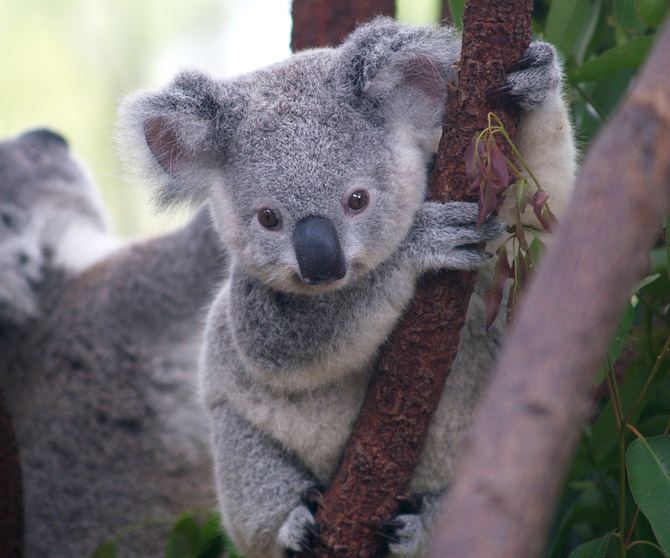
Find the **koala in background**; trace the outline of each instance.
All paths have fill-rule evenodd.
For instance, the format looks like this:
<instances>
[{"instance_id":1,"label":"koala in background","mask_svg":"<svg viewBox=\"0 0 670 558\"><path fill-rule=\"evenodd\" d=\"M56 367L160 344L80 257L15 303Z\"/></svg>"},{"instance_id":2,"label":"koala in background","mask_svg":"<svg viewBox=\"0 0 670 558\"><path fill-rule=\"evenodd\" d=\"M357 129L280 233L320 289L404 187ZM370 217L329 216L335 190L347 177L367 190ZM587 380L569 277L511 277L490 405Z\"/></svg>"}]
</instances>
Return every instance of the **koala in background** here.
<instances>
[{"instance_id":1,"label":"koala in background","mask_svg":"<svg viewBox=\"0 0 670 558\"><path fill-rule=\"evenodd\" d=\"M206 509L216 505L206 412L195 396L195 368L207 307L225 273L226 256L204 207L187 226L171 234L124 246L110 233L104 209L92 181L70 153L64 138L48 130L37 130L0 142L0 391L12 419L18 443L24 490L25 557L88 557L97 545L129 526L141 526L147 519L172 517L189 509ZM162 556L169 523L156 527L144 528L123 538L119 548L121 556Z\"/></svg>"},{"instance_id":2,"label":"koala in background","mask_svg":"<svg viewBox=\"0 0 670 558\"><path fill-rule=\"evenodd\" d=\"M441 204L425 201L428 166L439 140L446 82L459 55L460 39L451 28L411 27L382 17L357 29L340 47L302 51L286 61L236 79L217 81L196 73L183 73L166 90L132 96L121 109L129 146L158 183L158 197L165 203L210 200L216 227L231 255L231 270L210 310L201 360L203 391L211 418L219 500L225 527L247 558L266 558L308 550L316 529L312 508L302 496L329 482L357 416L378 350L413 295L417 278L424 272L445 268L474 269L487 258L476 245L496 238L502 230L498 220L489 220L476 229L476 205L464 203ZM389 552L394 556L423 556L434 505L449 483L463 436L500 340L502 323L485 334L482 293L491 277L485 272L471 303L458 354L410 488L423 496L422 512L402 512L391 525ZM575 153L570 126L560 92L560 71L552 46L534 42L525 57L523 68L510 74L504 92L524 109L518 138L528 162L551 195L552 206L559 214L572 186Z\"/></svg>"}]
</instances>

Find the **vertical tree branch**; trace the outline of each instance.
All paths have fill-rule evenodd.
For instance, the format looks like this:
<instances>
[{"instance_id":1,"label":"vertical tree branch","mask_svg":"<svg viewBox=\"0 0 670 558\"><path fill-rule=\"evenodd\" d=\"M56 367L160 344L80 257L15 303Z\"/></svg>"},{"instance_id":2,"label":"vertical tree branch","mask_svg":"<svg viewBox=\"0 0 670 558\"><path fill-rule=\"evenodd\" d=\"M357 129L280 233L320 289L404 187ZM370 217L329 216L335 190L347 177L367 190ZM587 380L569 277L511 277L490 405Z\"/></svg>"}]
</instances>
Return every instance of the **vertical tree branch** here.
<instances>
[{"instance_id":1,"label":"vertical tree branch","mask_svg":"<svg viewBox=\"0 0 670 558\"><path fill-rule=\"evenodd\" d=\"M0 558L19 558L23 555L22 502L21 474L18 451L10 417L0 394Z\"/></svg>"},{"instance_id":2,"label":"vertical tree branch","mask_svg":"<svg viewBox=\"0 0 670 558\"><path fill-rule=\"evenodd\" d=\"M670 26L667 22L653 53L629 97L591 149L577 182L576 193L551 248L528 292L473 425L471 439L442 514L433 556L443 558L531 558L541 555L563 474L589 409L594 377L604 356L625 300L637 279L648 269L648 252L670 207Z\"/></svg>"},{"instance_id":3,"label":"vertical tree branch","mask_svg":"<svg viewBox=\"0 0 670 558\"><path fill-rule=\"evenodd\" d=\"M475 277L472 273L447 272L429 276L420 281L416 297L384 347L360 414L340 465L317 513L323 545L316 549L316 556L341 556L372 557L378 555L384 544L378 533L380 523L393 518L398 508L397 496L405 493L422 450L429 423L440 399L444 384L455 355ZM530 42L531 0L471 0L465 12L462 56L458 88L450 86L443 128L444 132L430 186L431 198L441 201L470 199L465 171L464 154L474 134L486 126L488 111L494 111L502 117L509 130L513 130L515 117L487 99L487 92L504 84L505 69L521 57Z\"/></svg>"},{"instance_id":4,"label":"vertical tree branch","mask_svg":"<svg viewBox=\"0 0 670 558\"><path fill-rule=\"evenodd\" d=\"M395 0L293 0L292 9L293 26L291 42L291 48L295 51L310 48L339 44L358 24L368 20L377 15L384 15L395 16Z\"/></svg>"}]
</instances>

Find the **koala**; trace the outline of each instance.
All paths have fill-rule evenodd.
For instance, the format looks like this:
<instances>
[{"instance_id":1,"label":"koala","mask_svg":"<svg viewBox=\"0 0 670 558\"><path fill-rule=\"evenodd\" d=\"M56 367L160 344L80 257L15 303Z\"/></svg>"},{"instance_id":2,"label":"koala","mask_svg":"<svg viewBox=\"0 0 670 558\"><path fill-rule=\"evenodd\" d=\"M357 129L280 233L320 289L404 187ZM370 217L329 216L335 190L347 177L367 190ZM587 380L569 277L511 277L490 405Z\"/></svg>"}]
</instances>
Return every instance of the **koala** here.
<instances>
[{"instance_id":1,"label":"koala","mask_svg":"<svg viewBox=\"0 0 670 558\"><path fill-rule=\"evenodd\" d=\"M227 256L212 225L207 207L201 208L189 224L175 232L149 240L123 244L109 232L105 212L93 182L60 135L41 128L0 143L0 390L14 426L23 476L25 557L88 557L100 543L127 528L158 520L163 523L126 534L119 545L119 556L162 556L171 520L184 511L216 506L206 411L195 395L197 353L202 337L207 306L225 275Z\"/></svg>"},{"instance_id":2,"label":"koala","mask_svg":"<svg viewBox=\"0 0 670 558\"><path fill-rule=\"evenodd\" d=\"M475 269L488 259L478 245L498 238L503 225L493 218L476 228L477 208L467 203L442 204L426 201L427 168L437 148L448 79L459 56L460 40L454 29L435 27L411 27L381 17L359 28L338 47L303 51L276 65L234 79L215 80L198 73L184 73L162 91L134 94L122 105L121 118L127 131L126 142L155 183L157 195L165 204L209 200L217 230L230 253L230 271L209 311L200 363L202 389L211 421L218 493L224 527L247 558L274 557L308 550L317 533L312 496L331 479L360 408L378 351L411 299L419 275L439 269ZM436 503L450 482L463 436L501 339L501 319L486 334L482 294L491 279L490 269L483 273L472 299L457 356L410 487L422 502L385 526L389 556L423 556ZM574 172L575 146L560 89L561 74L554 49L546 43L534 43L500 94L523 109L518 139L527 160L551 196L553 210L559 213L569 194Z\"/></svg>"}]
</instances>

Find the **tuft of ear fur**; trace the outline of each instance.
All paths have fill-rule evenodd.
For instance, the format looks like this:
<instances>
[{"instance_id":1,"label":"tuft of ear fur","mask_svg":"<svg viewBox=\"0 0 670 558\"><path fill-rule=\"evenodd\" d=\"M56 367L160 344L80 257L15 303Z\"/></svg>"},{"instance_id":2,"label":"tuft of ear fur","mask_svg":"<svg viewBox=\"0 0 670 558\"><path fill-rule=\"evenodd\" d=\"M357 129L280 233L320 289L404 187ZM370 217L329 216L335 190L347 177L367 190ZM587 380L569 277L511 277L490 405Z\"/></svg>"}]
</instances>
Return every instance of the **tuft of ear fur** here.
<instances>
[{"instance_id":1,"label":"tuft of ear fur","mask_svg":"<svg viewBox=\"0 0 670 558\"><path fill-rule=\"evenodd\" d=\"M132 163L156 183L156 199L159 204L165 206L185 201L200 203L206 196L212 174L225 161L227 149L245 112L246 101L237 86L224 81L216 81L198 72L184 72L165 88L157 92L141 93L129 96L122 104L120 112L120 127L119 140L127 156L132 159Z\"/></svg>"},{"instance_id":2,"label":"tuft of ear fur","mask_svg":"<svg viewBox=\"0 0 670 558\"><path fill-rule=\"evenodd\" d=\"M335 79L341 92L349 98L350 103L372 118L381 116L385 119L400 119L417 127L431 127L440 126L446 92L447 81L456 77L453 67L458 58L460 50L460 38L454 28L442 27L415 27L402 24L386 17L379 17L357 28L339 48L339 57L335 66Z\"/></svg>"}]
</instances>

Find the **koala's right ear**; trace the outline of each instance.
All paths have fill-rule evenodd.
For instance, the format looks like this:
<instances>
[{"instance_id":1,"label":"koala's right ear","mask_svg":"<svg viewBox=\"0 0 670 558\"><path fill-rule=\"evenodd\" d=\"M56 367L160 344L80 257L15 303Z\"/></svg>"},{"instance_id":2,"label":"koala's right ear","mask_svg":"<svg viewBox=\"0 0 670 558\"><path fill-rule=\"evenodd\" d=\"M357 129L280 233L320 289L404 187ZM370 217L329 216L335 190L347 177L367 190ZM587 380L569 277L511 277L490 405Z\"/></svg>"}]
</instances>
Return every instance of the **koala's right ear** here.
<instances>
[{"instance_id":1,"label":"koala's right ear","mask_svg":"<svg viewBox=\"0 0 670 558\"><path fill-rule=\"evenodd\" d=\"M156 199L162 205L169 205L183 201L202 202L207 196L211 176L225 161L229 145L244 114L246 105L244 97L234 84L215 81L201 73L189 72L179 75L167 88L155 93L141 93L130 97L124 101L120 113L121 132L120 140L128 157L157 183Z\"/></svg>"}]
</instances>

